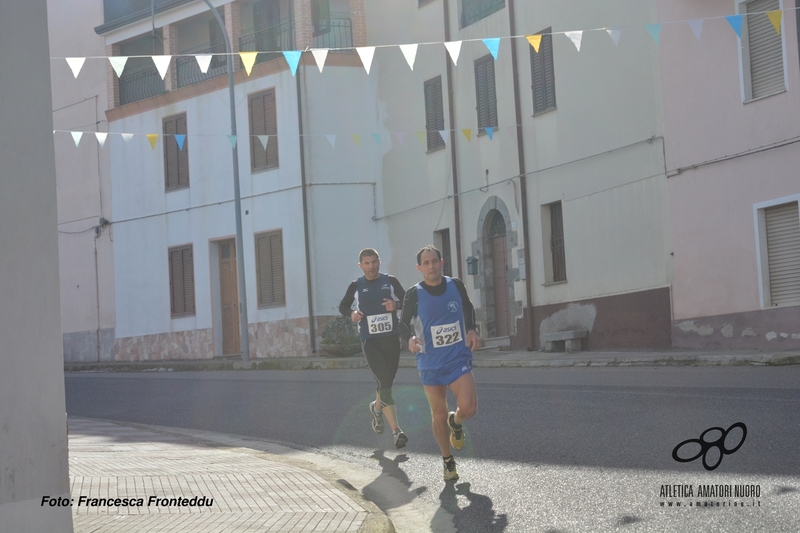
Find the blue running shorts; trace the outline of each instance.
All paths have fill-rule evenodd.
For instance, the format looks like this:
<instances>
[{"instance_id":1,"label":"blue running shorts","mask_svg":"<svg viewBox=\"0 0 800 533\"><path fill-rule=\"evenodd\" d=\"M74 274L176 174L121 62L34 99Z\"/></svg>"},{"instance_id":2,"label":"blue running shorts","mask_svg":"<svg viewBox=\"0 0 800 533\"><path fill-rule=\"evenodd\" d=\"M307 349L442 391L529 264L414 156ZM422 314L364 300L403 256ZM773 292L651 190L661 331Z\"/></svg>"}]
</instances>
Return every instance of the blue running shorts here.
<instances>
[{"instance_id":1,"label":"blue running shorts","mask_svg":"<svg viewBox=\"0 0 800 533\"><path fill-rule=\"evenodd\" d=\"M473 364L472 357L465 355L447 363L442 369L419 370L419 372L423 385L431 386L444 385L449 385L454 382L462 376L472 371Z\"/></svg>"}]
</instances>

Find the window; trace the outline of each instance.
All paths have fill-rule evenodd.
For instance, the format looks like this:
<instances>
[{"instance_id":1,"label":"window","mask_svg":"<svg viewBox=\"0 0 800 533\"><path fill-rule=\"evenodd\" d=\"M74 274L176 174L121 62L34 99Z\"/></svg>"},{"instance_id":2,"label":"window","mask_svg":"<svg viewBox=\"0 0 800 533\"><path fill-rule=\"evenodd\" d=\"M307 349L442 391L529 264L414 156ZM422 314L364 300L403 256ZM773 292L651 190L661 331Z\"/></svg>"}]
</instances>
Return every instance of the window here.
<instances>
[{"instance_id":1,"label":"window","mask_svg":"<svg viewBox=\"0 0 800 533\"><path fill-rule=\"evenodd\" d=\"M497 128L497 107L495 86L494 63L494 58L489 54L475 61L475 72L478 125L479 130L489 127Z\"/></svg>"},{"instance_id":2,"label":"window","mask_svg":"<svg viewBox=\"0 0 800 533\"><path fill-rule=\"evenodd\" d=\"M798 198L797 196L756 205L757 244L760 257L759 274L761 278L762 300L762 307L771 307L800 304L800 214L798 210Z\"/></svg>"},{"instance_id":3,"label":"window","mask_svg":"<svg viewBox=\"0 0 800 533\"><path fill-rule=\"evenodd\" d=\"M744 14L741 36L742 42L741 48L743 64L744 100L747 101L771 95L785 90L784 69L784 59L782 37L775 30L771 22L764 12L777 10L781 9L779 0L754 0L739 4L740 13Z\"/></svg>"},{"instance_id":4,"label":"window","mask_svg":"<svg viewBox=\"0 0 800 533\"><path fill-rule=\"evenodd\" d=\"M553 52L552 43L551 27L539 32L542 36L538 54L531 46L530 50L533 104L534 115L536 115L556 108Z\"/></svg>"},{"instance_id":5,"label":"window","mask_svg":"<svg viewBox=\"0 0 800 533\"><path fill-rule=\"evenodd\" d=\"M169 191L189 187L188 146L186 135L186 114L163 119L163 135L165 190ZM176 135L184 135L182 143L177 142Z\"/></svg>"},{"instance_id":6,"label":"window","mask_svg":"<svg viewBox=\"0 0 800 533\"><path fill-rule=\"evenodd\" d=\"M193 251L192 244L170 248L168 253L169 257L170 295L172 317L194 316L195 312L195 301L193 267Z\"/></svg>"},{"instance_id":7,"label":"window","mask_svg":"<svg viewBox=\"0 0 800 533\"><path fill-rule=\"evenodd\" d=\"M442 273L446 276L453 277L453 272L451 257L450 234L450 229L445 229L434 232L434 245L440 250L444 264Z\"/></svg>"},{"instance_id":8,"label":"window","mask_svg":"<svg viewBox=\"0 0 800 533\"><path fill-rule=\"evenodd\" d=\"M258 307L269 307L285 305L285 293L282 236L282 232L279 230L274 232L264 233L256 236L256 247L258 298Z\"/></svg>"},{"instance_id":9,"label":"window","mask_svg":"<svg viewBox=\"0 0 800 533\"><path fill-rule=\"evenodd\" d=\"M265 170L278 167L277 115L274 88L249 97L250 135L251 171ZM268 135L267 149L265 149L259 136Z\"/></svg>"},{"instance_id":10,"label":"window","mask_svg":"<svg viewBox=\"0 0 800 533\"><path fill-rule=\"evenodd\" d=\"M460 0L460 6L461 10L460 17L461 28L466 27L496 12L505 7L505 0Z\"/></svg>"},{"instance_id":11,"label":"window","mask_svg":"<svg viewBox=\"0 0 800 533\"><path fill-rule=\"evenodd\" d=\"M311 14L314 37L330 32L330 11L329 0L311 0Z\"/></svg>"},{"instance_id":12,"label":"window","mask_svg":"<svg viewBox=\"0 0 800 533\"><path fill-rule=\"evenodd\" d=\"M562 207L561 202L556 202L542 206L542 225L544 249L543 250L546 284L558 283L567 281L565 258L564 230L563 226Z\"/></svg>"},{"instance_id":13,"label":"window","mask_svg":"<svg viewBox=\"0 0 800 533\"><path fill-rule=\"evenodd\" d=\"M444 117L442 97L442 90L441 75L424 83L424 88L426 119L427 143L427 151L431 152L445 147L445 143L438 131L444 130Z\"/></svg>"}]
</instances>

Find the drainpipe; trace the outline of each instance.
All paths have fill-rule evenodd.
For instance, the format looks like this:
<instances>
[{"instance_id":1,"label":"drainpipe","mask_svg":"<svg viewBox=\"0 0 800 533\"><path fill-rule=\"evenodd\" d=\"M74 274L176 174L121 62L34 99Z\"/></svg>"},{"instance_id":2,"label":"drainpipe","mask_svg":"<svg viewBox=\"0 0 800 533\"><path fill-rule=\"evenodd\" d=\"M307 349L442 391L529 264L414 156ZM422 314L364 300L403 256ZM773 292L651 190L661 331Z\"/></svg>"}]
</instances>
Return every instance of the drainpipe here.
<instances>
[{"instance_id":1,"label":"drainpipe","mask_svg":"<svg viewBox=\"0 0 800 533\"><path fill-rule=\"evenodd\" d=\"M530 258L530 246L526 173L525 166L519 83L517 56L515 43L511 40L511 54L517 139L522 215L524 254L526 277L525 281L527 306L527 330L526 347L528 351L533 351L533 324L532 285L532 266ZM516 35L514 11L514 0L507 0L510 30L510 35Z\"/></svg>"},{"instance_id":2,"label":"drainpipe","mask_svg":"<svg viewBox=\"0 0 800 533\"><path fill-rule=\"evenodd\" d=\"M295 77L296 81L297 103L300 159L300 169L304 233L305 251L306 275L308 302L307 303L308 307L309 329L311 349L311 353L316 353L316 329L314 321L312 275L309 236L308 206L304 148L303 125L300 74L305 70L298 65Z\"/></svg>"},{"instance_id":3,"label":"drainpipe","mask_svg":"<svg viewBox=\"0 0 800 533\"><path fill-rule=\"evenodd\" d=\"M454 133L450 138L451 163L453 184L454 216L456 251L456 277L462 278L462 260L461 239L460 216L459 190L458 183L458 169L456 153L455 130L454 95L452 80L452 66L448 53L445 53L447 90L448 94L448 107L449 121ZM444 33L446 42L450 42L449 15L449 0L443 0L444 20Z\"/></svg>"}]
</instances>

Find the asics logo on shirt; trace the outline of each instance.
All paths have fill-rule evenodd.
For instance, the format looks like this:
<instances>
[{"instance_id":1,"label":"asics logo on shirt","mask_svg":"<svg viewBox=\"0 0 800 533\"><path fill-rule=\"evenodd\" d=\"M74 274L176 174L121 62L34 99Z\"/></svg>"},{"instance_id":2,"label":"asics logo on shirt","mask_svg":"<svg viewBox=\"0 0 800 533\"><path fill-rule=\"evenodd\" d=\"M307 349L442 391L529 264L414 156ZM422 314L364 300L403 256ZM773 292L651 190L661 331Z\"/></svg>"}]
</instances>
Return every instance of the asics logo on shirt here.
<instances>
[{"instance_id":1,"label":"asics logo on shirt","mask_svg":"<svg viewBox=\"0 0 800 533\"><path fill-rule=\"evenodd\" d=\"M444 327L440 327L436 329L435 334L438 335L444 333L450 333L458 330L458 324L454 324L449 326Z\"/></svg>"}]
</instances>

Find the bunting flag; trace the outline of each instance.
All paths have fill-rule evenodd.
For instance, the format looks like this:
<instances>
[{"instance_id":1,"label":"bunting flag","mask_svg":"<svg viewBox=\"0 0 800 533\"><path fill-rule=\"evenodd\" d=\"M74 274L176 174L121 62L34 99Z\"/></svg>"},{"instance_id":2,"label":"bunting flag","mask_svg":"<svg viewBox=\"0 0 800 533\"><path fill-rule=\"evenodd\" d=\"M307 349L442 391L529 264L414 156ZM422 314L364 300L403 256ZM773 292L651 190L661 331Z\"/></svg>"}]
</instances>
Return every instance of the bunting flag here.
<instances>
[{"instance_id":1,"label":"bunting flag","mask_svg":"<svg viewBox=\"0 0 800 533\"><path fill-rule=\"evenodd\" d=\"M257 137L262 145L263 148L266 152L269 139L269 135L257 135Z\"/></svg>"},{"instance_id":2,"label":"bunting flag","mask_svg":"<svg viewBox=\"0 0 800 533\"><path fill-rule=\"evenodd\" d=\"M118 77L121 77L122 74L127 61L129 57L123 56L111 56L113 57L108 57L109 61Z\"/></svg>"},{"instance_id":3,"label":"bunting flag","mask_svg":"<svg viewBox=\"0 0 800 533\"><path fill-rule=\"evenodd\" d=\"M570 39L576 47L579 52L582 38L583 31L570 31L568 32L564 32L564 35Z\"/></svg>"},{"instance_id":4,"label":"bunting flag","mask_svg":"<svg viewBox=\"0 0 800 533\"><path fill-rule=\"evenodd\" d=\"M540 48L542 38L542 34L537 34L533 35L525 36L530 44L534 49L535 52L538 53Z\"/></svg>"},{"instance_id":5,"label":"bunting flag","mask_svg":"<svg viewBox=\"0 0 800 533\"><path fill-rule=\"evenodd\" d=\"M297 69L302 53L302 51L296 50L294 51L284 51L283 54L291 70L293 76L295 76Z\"/></svg>"},{"instance_id":6,"label":"bunting flag","mask_svg":"<svg viewBox=\"0 0 800 533\"><path fill-rule=\"evenodd\" d=\"M726 16L725 18L736 33L737 37L741 38L742 20L742 15L735 15L731 16Z\"/></svg>"},{"instance_id":7,"label":"bunting flag","mask_svg":"<svg viewBox=\"0 0 800 533\"><path fill-rule=\"evenodd\" d=\"M381 134L377 133L373 133L372 136L378 146L380 146L382 141L382 137Z\"/></svg>"},{"instance_id":8,"label":"bunting flag","mask_svg":"<svg viewBox=\"0 0 800 533\"><path fill-rule=\"evenodd\" d=\"M152 59L163 81L168 70L172 56L170 55L163 55L157 56L153 55Z\"/></svg>"},{"instance_id":9,"label":"bunting flag","mask_svg":"<svg viewBox=\"0 0 800 533\"><path fill-rule=\"evenodd\" d=\"M174 137L178 145L180 151L182 151L185 143L186 135L184 134L175 134Z\"/></svg>"},{"instance_id":10,"label":"bunting flag","mask_svg":"<svg viewBox=\"0 0 800 533\"><path fill-rule=\"evenodd\" d=\"M202 73L206 74L209 68L213 55L211 54L199 54L195 56L199 68Z\"/></svg>"},{"instance_id":11,"label":"bunting flag","mask_svg":"<svg viewBox=\"0 0 800 533\"><path fill-rule=\"evenodd\" d=\"M404 143L404 133L402 132L398 132L400 133L395 133L393 134L398 141L400 145L403 145Z\"/></svg>"},{"instance_id":12,"label":"bunting flag","mask_svg":"<svg viewBox=\"0 0 800 533\"><path fill-rule=\"evenodd\" d=\"M446 145L449 144L449 131L447 130L439 130L438 132L440 135L443 141Z\"/></svg>"},{"instance_id":13,"label":"bunting flag","mask_svg":"<svg viewBox=\"0 0 800 533\"><path fill-rule=\"evenodd\" d=\"M247 52L238 52L247 75L249 76L251 72L258 54L258 52L249 51Z\"/></svg>"},{"instance_id":14,"label":"bunting flag","mask_svg":"<svg viewBox=\"0 0 800 533\"><path fill-rule=\"evenodd\" d=\"M370 70L375 50L374 46L369 47L357 47L356 50L359 56L366 71L367 75L369 75Z\"/></svg>"},{"instance_id":15,"label":"bunting flag","mask_svg":"<svg viewBox=\"0 0 800 533\"><path fill-rule=\"evenodd\" d=\"M694 34L698 42L702 41L701 40L701 36L703 28L703 19L697 19L688 21L687 22Z\"/></svg>"},{"instance_id":16,"label":"bunting flag","mask_svg":"<svg viewBox=\"0 0 800 533\"><path fill-rule=\"evenodd\" d=\"M618 46L621 32L621 28L606 28L606 31L608 34L612 39L616 47L617 46Z\"/></svg>"},{"instance_id":17,"label":"bunting flag","mask_svg":"<svg viewBox=\"0 0 800 533\"><path fill-rule=\"evenodd\" d=\"M96 132L95 135L97 140L100 145L101 148L103 148L107 137L107 133L105 132Z\"/></svg>"},{"instance_id":18,"label":"bunting flag","mask_svg":"<svg viewBox=\"0 0 800 533\"><path fill-rule=\"evenodd\" d=\"M418 138L421 143L425 144L426 140L426 131L419 131L417 132L416 132Z\"/></svg>"},{"instance_id":19,"label":"bunting flag","mask_svg":"<svg viewBox=\"0 0 800 533\"><path fill-rule=\"evenodd\" d=\"M86 57L68 57L70 58L65 58L68 64L72 71L75 78L77 78L80 71L85 61Z\"/></svg>"},{"instance_id":20,"label":"bunting flag","mask_svg":"<svg viewBox=\"0 0 800 533\"><path fill-rule=\"evenodd\" d=\"M648 32L657 46L659 43L661 28L661 24L649 24L645 26Z\"/></svg>"},{"instance_id":21,"label":"bunting flag","mask_svg":"<svg viewBox=\"0 0 800 533\"><path fill-rule=\"evenodd\" d=\"M354 142L356 146L360 146L360 141L361 137L360 134L351 134L351 137Z\"/></svg>"},{"instance_id":22,"label":"bunting flag","mask_svg":"<svg viewBox=\"0 0 800 533\"><path fill-rule=\"evenodd\" d=\"M414 64L417 51L418 47L418 44L406 44L404 45L399 45L399 47L411 69L413 71Z\"/></svg>"},{"instance_id":23,"label":"bunting flag","mask_svg":"<svg viewBox=\"0 0 800 533\"><path fill-rule=\"evenodd\" d=\"M235 149L237 144L238 139L238 135L229 134L231 135L227 135L227 137L232 147L232 149Z\"/></svg>"},{"instance_id":24,"label":"bunting flag","mask_svg":"<svg viewBox=\"0 0 800 533\"><path fill-rule=\"evenodd\" d=\"M494 132L495 131L493 127L486 127L484 129L490 140L493 140L493 136Z\"/></svg>"},{"instance_id":25,"label":"bunting flag","mask_svg":"<svg viewBox=\"0 0 800 533\"><path fill-rule=\"evenodd\" d=\"M73 131L72 133L71 131L72 137L76 147L78 147L80 143L83 133L84 132L77 131Z\"/></svg>"},{"instance_id":26,"label":"bunting flag","mask_svg":"<svg viewBox=\"0 0 800 533\"><path fill-rule=\"evenodd\" d=\"M121 135L123 139L126 143L130 141L133 137L135 135L128 133L122 133Z\"/></svg>"},{"instance_id":27,"label":"bunting flag","mask_svg":"<svg viewBox=\"0 0 800 533\"><path fill-rule=\"evenodd\" d=\"M328 53L328 49L311 49L312 54L318 67L320 73L322 72Z\"/></svg>"},{"instance_id":28,"label":"bunting flag","mask_svg":"<svg viewBox=\"0 0 800 533\"><path fill-rule=\"evenodd\" d=\"M326 137L332 148L335 148L336 140L336 135L332 134L327 134Z\"/></svg>"},{"instance_id":29,"label":"bunting flag","mask_svg":"<svg viewBox=\"0 0 800 533\"><path fill-rule=\"evenodd\" d=\"M155 150L155 148L159 135L157 134L146 134L146 136L150 144L152 149Z\"/></svg>"},{"instance_id":30,"label":"bunting flag","mask_svg":"<svg viewBox=\"0 0 800 533\"><path fill-rule=\"evenodd\" d=\"M495 60L497 60L499 50L500 38L484 38L486 39L481 39Z\"/></svg>"},{"instance_id":31,"label":"bunting flag","mask_svg":"<svg viewBox=\"0 0 800 533\"><path fill-rule=\"evenodd\" d=\"M766 12L767 16L772 23L775 30L778 35L782 34L781 33L781 27L782 11L778 10L776 11L772 11Z\"/></svg>"},{"instance_id":32,"label":"bunting flag","mask_svg":"<svg viewBox=\"0 0 800 533\"><path fill-rule=\"evenodd\" d=\"M462 44L462 41L457 41L453 42L445 42L444 44L449 54L454 65L457 65L457 61L459 56Z\"/></svg>"},{"instance_id":33,"label":"bunting flag","mask_svg":"<svg viewBox=\"0 0 800 533\"><path fill-rule=\"evenodd\" d=\"M467 128L461 130L468 142L471 142L471 133L472 135L471 129Z\"/></svg>"}]
</instances>

